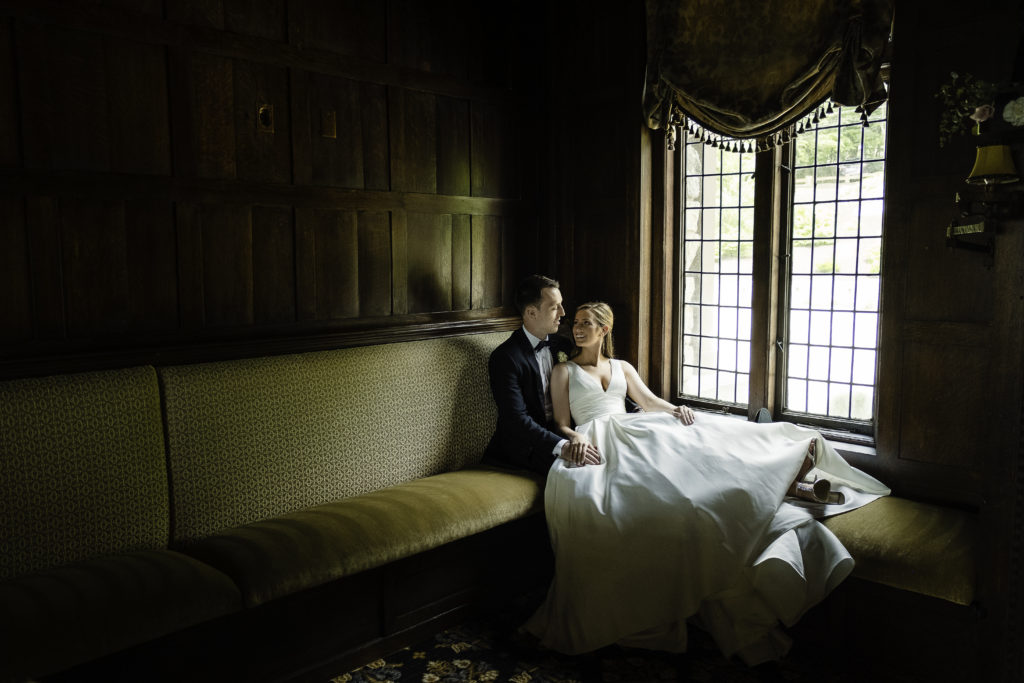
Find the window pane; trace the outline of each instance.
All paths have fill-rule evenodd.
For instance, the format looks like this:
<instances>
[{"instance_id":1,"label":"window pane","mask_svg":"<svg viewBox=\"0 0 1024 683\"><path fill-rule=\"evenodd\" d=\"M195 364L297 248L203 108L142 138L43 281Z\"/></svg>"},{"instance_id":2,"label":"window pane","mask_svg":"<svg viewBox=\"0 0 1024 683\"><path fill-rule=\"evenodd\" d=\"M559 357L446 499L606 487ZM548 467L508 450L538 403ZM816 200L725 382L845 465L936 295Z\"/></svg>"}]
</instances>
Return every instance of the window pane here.
<instances>
[{"instance_id":1,"label":"window pane","mask_svg":"<svg viewBox=\"0 0 1024 683\"><path fill-rule=\"evenodd\" d=\"M874 390L872 386L853 385L852 392L851 418L861 420L870 420L873 416L873 406Z\"/></svg>"},{"instance_id":2,"label":"window pane","mask_svg":"<svg viewBox=\"0 0 1024 683\"><path fill-rule=\"evenodd\" d=\"M833 348L830 361L829 379L834 382L840 382L847 383L851 382L852 376L852 349L844 348Z\"/></svg>"},{"instance_id":3,"label":"window pane","mask_svg":"<svg viewBox=\"0 0 1024 683\"><path fill-rule=\"evenodd\" d=\"M809 381L807 384L807 405L806 412L814 414L827 415L828 399L828 384L825 382Z\"/></svg>"},{"instance_id":4,"label":"window pane","mask_svg":"<svg viewBox=\"0 0 1024 683\"><path fill-rule=\"evenodd\" d=\"M808 346L800 344L789 344L788 367L788 375L792 378L807 378Z\"/></svg>"},{"instance_id":5,"label":"window pane","mask_svg":"<svg viewBox=\"0 0 1024 683\"><path fill-rule=\"evenodd\" d=\"M852 380L857 383L862 384L869 384L873 385L875 380L875 372L876 352L873 350L866 350L858 349L853 352L853 373Z\"/></svg>"},{"instance_id":6,"label":"window pane","mask_svg":"<svg viewBox=\"0 0 1024 683\"><path fill-rule=\"evenodd\" d=\"M832 417L845 418L849 417L850 407L850 398L851 388L849 384L829 383L829 402L828 415Z\"/></svg>"},{"instance_id":7,"label":"window pane","mask_svg":"<svg viewBox=\"0 0 1024 683\"><path fill-rule=\"evenodd\" d=\"M857 280L856 309L860 311L878 312L879 290L879 276L859 276Z\"/></svg>"},{"instance_id":8,"label":"window pane","mask_svg":"<svg viewBox=\"0 0 1024 683\"><path fill-rule=\"evenodd\" d=\"M857 278L850 276L837 275L833 279L833 310L841 310L852 311L854 307Z\"/></svg>"},{"instance_id":9,"label":"window pane","mask_svg":"<svg viewBox=\"0 0 1024 683\"><path fill-rule=\"evenodd\" d=\"M803 412L807 411L806 403L807 381L790 378L787 383L787 391L786 404L789 409Z\"/></svg>"},{"instance_id":10,"label":"window pane","mask_svg":"<svg viewBox=\"0 0 1024 683\"><path fill-rule=\"evenodd\" d=\"M864 128L853 108L842 107L796 138L790 242L787 356L785 409L841 419L872 420L873 410L885 179L886 110L882 107L872 115L870 127Z\"/></svg>"},{"instance_id":11,"label":"window pane","mask_svg":"<svg viewBox=\"0 0 1024 683\"><path fill-rule=\"evenodd\" d=\"M829 375L829 351L828 347L813 346L809 348L807 374L808 378L820 380L827 379Z\"/></svg>"},{"instance_id":12,"label":"window pane","mask_svg":"<svg viewBox=\"0 0 1024 683\"><path fill-rule=\"evenodd\" d=\"M839 169L838 198L842 200L854 200L859 199L860 192L861 170L861 166L858 162L854 164L840 164Z\"/></svg>"},{"instance_id":13,"label":"window pane","mask_svg":"<svg viewBox=\"0 0 1024 683\"><path fill-rule=\"evenodd\" d=\"M683 395L732 404L746 404L749 383L749 346L752 290L750 281L753 268L753 155L729 152L687 140L685 177L686 189L684 212L686 223L681 247L683 285L682 390Z\"/></svg>"},{"instance_id":14,"label":"window pane","mask_svg":"<svg viewBox=\"0 0 1024 683\"><path fill-rule=\"evenodd\" d=\"M790 299L790 307L795 308L806 309L810 308L811 277L806 275L794 275L791 280Z\"/></svg>"}]
</instances>

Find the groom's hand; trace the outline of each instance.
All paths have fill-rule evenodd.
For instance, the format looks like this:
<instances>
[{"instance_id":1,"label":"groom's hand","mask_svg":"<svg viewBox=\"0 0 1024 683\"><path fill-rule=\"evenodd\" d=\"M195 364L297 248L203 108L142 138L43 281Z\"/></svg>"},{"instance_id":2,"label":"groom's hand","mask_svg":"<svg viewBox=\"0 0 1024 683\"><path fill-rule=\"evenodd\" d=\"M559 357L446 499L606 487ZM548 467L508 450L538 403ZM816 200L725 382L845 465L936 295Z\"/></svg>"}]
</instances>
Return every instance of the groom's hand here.
<instances>
[{"instance_id":1,"label":"groom's hand","mask_svg":"<svg viewBox=\"0 0 1024 683\"><path fill-rule=\"evenodd\" d=\"M561 458L565 460L570 464L576 466L580 466L588 464L596 465L601 463L600 453L596 447L589 443L580 440L567 442L562 449Z\"/></svg>"}]
</instances>

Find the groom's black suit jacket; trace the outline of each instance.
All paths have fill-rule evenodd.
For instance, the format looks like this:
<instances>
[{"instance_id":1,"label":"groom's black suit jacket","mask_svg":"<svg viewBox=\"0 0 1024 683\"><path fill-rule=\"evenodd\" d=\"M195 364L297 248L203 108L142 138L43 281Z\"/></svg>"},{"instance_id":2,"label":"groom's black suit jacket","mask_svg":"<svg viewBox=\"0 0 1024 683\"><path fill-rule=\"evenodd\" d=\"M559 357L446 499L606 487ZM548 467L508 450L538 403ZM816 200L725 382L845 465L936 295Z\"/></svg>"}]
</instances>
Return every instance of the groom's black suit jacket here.
<instances>
[{"instance_id":1,"label":"groom's black suit jacket","mask_svg":"<svg viewBox=\"0 0 1024 683\"><path fill-rule=\"evenodd\" d=\"M554 459L553 449L563 437L553 432L545 416L543 386L535 353L523 329L519 328L491 353L489 361L490 384L498 412L496 429L482 459L485 463L519 467L546 474ZM573 347L572 341L557 335L549 335L553 365L558 363L557 355L560 351L569 354Z\"/></svg>"}]
</instances>

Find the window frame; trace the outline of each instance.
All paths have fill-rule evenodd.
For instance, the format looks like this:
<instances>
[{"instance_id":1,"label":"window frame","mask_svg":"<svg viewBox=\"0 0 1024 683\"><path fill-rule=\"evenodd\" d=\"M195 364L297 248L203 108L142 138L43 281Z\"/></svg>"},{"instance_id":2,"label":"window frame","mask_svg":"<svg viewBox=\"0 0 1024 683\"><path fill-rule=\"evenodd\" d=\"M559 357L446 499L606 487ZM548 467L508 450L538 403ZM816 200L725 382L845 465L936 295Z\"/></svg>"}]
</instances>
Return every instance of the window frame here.
<instances>
[{"instance_id":1,"label":"window frame","mask_svg":"<svg viewBox=\"0 0 1024 683\"><path fill-rule=\"evenodd\" d=\"M680 266L673 269L673 289L675 301L672 331L672 369L670 384L673 400L706 410L746 416L752 420L762 408L768 410L774 420L791 422L816 428L829 439L866 446L873 446L881 417L878 398L884 393L883 379L879 371L883 354L884 313L879 305L872 418L868 421L814 415L783 409L786 387L785 356L787 345L785 324L790 294L791 260L788 250L792 230L794 147L793 141L755 153L754 203L753 283L769 282L769 287L752 287L751 307L750 372L747 406L736 406L715 400L686 396L682 392L682 357L683 333L682 304L685 300L682 251L685 227L686 139L685 129L680 129L680 140L672 159L674 217L674 252ZM886 206L883 202L883 227ZM884 273L880 273L880 282L884 280Z\"/></svg>"}]
</instances>

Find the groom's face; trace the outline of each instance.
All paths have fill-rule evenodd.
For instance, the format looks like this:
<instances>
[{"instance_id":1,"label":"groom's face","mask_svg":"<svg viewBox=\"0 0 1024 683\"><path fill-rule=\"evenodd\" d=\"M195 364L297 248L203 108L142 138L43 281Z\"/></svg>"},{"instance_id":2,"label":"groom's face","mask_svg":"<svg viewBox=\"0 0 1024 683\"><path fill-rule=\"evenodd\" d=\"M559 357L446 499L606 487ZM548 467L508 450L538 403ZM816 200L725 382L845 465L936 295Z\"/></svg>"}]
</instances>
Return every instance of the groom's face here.
<instances>
[{"instance_id":1,"label":"groom's face","mask_svg":"<svg viewBox=\"0 0 1024 683\"><path fill-rule=\"evenodd\" d=\"M536 308L536 324L537 330L545 335L557 333L561 319L566 314L562 304L562 297L559 289L554 287L543 288L541 298Z\"/></svg>"}]
</instances>

